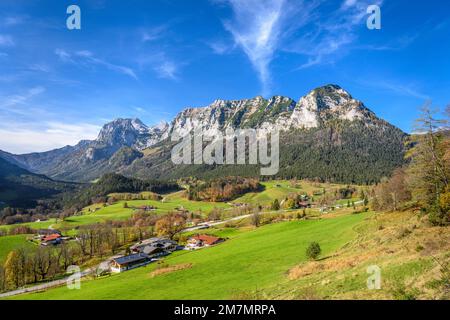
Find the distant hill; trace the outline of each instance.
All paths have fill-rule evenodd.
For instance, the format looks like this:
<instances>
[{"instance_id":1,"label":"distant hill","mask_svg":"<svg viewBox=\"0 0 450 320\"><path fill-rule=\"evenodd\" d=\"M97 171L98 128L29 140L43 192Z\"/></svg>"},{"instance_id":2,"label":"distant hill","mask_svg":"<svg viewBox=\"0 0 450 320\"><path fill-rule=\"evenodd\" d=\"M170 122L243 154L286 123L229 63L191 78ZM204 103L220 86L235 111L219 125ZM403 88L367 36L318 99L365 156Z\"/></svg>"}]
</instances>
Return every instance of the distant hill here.
<instances>
[{"instance_id":1,"label":"distant hill","mask_svg":"<svg viewBox=\"0 0 450 320\"><path fill-rule=\"evenodd\" d=\"M65 202L66 206L74 207L80 210L84 207L92 203L92 199L104 197L112 193L137 193L147 191L158 193L166 193L176 191L180 189L177 183L163 182L159 181L143 180L125 177L121 175L112 173L103 175L99 180L67 198Z\"/></svg>"},{"instance_id":2,"label":"distant hill","mask_svg":"<svg viewBox=\"0 0 450 320\"><path fill-rule=\"evenodd\" d=\"M4 206L8 206L22 208L26 208L35 207L37 200L48 199L62 193L76 190L79 186L77 184L55 181L43 175L37 175L26 170L1 158L0 159L0 201Z\"/></svg>"},{"instance_id":3,"label":"distant hill","mask_svg":"<svg viewBox=\"0 0 450 320\"><path fill-rule=\"evenodd\" d=\"M360 101L353 98L347 91L336 85L328 85L313 90L297 102L287 97L277 96L267 99L261 97L239 100L216 100L211 105L200 108L188 108L178 114L171 122L149 127L137 119L118 119L105 125L94 141L81 141L78 145L41 153L14 155L0 152L1 157L27 170L59 180L85 182L92 181L107 173L118 173L143 179L162 179L195 176L205 178L236 175L245 176L259 176L258 166L208 166L204 165L176 166L171 163L170 156L173 143L169 140L172 134L185 135L195 127L201 127L206 131L213 132L217 130L252 128L267 130L276 129L281 130L280 178L308 178L347 183L370 183L378 181L403 163L407 135L399 129L378 117Z\"/></svg>"}]
</instances>

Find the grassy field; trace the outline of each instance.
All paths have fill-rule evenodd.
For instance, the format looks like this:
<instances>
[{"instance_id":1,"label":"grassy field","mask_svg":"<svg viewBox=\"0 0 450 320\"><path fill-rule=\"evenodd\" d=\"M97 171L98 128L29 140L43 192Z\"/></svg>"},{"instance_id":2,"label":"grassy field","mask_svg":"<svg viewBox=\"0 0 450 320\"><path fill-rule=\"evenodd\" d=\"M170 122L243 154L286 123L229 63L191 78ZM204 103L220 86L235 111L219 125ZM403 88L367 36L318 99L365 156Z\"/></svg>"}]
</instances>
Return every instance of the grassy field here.
<instances>
[{"instance_id":1,"label":"grassy field","mask_svg":"<svg viewBox=\"0 0 450 320\"><path fill-rule=\"evenodd\" d=\"M46 229L50 227L52 225L56 223L56 220L54 219L49 219L49 220L38 222L34 222L26 223L11 225L0 225L0 230L4 230L6 231L11 229L12 228L20 226L27 226L34 229Z\"/></svg>"},{"instance_id":2,"label":"grassy field","mask_svg":"<svg viewBox=\"0 0 450 320\"><path fill-rule=\"evenodd\" d=\"M186 198L183 191L165 195L163 201L149 200L140 200L120 201L112 205L95 204L83 209L80 215L69 217L65 221L50 219L46 221L27 223L9 226L4 225L0 226L0 230L8 230L13 227L22 226L28 226L34 229L45 229L51 227L57 229L71 229L79 226L93 224L103 222L110 220L123 220L127 219L134 213L136 208L143 206L152 206L158 208L153 213L159 215L181 208L193 212L204 214L208 213L215 208L222 208L226 209L232 207L226 203L216 203L197 201L191 201ZM306 181L299 181L294 187L290 181L271 181L262 183L266 190L256 193L248 193L232 202L239 203L259 204L266 205L276 199L282 200L292 193L306 193L311 195L316 191L326 190L326 192L331 192L343 186L336 184L326 184L314 183ZM123 208L126 201L129 208ZM347 203L347 199L341 203Z\"/></svg>"},{"instance_id":3,"label":"grassy field","mask_svg":"<svg viewBox=\"0 0 450 320\"><path fill-rule=\"evenodd\" d=\"M209 213L213 209L217 207L224 208L231 207L227 204L223 203L215 203L191 201L184 198L181 193L174 193L166 196L162 201L150 200L140 200L120 201L112 205L104 207L101 205L95 205L85 208L80 216L73 216L58 224L54 225L54 227L61 228L69 228L82 225L92 224L100 222L104 222L110 220L126 220L142 206L152 206L157 209L151 212L152 214L161 215L180 208L193 212L199 212L205 214ZM98 208L98 211L92 212L88 210ZM126 201L128 208L123 208Z\"/></svg>"},{"instance_id":4,"label":"grassy field","mask_svg":"<svg viewBox=\"0 0 450 320\"><path fill-rule=\"evenodd\" d=\"M150 273L159 266L155 264L118 275L96 280L84 281L81 290L70 291L65 288L56 288L43 293L32 294L18 297L25 299L223 299L238 298L253 291L257 288L262 289L273 286L284 281L289 269L306 260L305 251L310 241L319 241L325 258L353 239L358 234L353 229L371 214L360 215L348 215L331 219L277 223L241 233L229 233L230 239L221 245L193 252L180 252L165 259L164 264L173 267L189 265L189 268L152 277Z\"/></svg>"},{"instance_id":5,"label":"grassy field","mask_svg":"<svg viewBox=\"0 0 450 320\"><path fill-rule=\"evenodd\" d=\"M0 229L8 230L11 228L19 226L28 226L34 229L45 229L51 227L55 229L71 229L79 226L93 224L108 221L116 221L125 220L131 217L134 212L140 207L145 206L152 206L158 208L150 213L157 215L161 215L179 208L183 208L192 212L197 212L206 214L215 208L229 208L230 205L223 203L218 203L191 201L185 198L182 192L177 192L164 197L163 201L149 200L140 200L120 201L112 205L104 206L101 204L95 204L83 209L80 215L72 216L68 218L64 221L52 219L46 221L20 224L16 225L0 226ZM128 208L123 208L126 201Z\"/></svg>"},{"instance_id":6,"label":"grassy field","mask_svg":"<svg viewBox=\"0 0 450 320\"><path fill-rule=\"evenodd\" d=\"M302 180L293 185L290 181L278 181L260 182L265 187L265 191L253 193L248 193L232 202L238 203L245 203L266 205L272 203L276 198L280 201L284 199L291 194L305 193L311 196L317 191L333 192L337 189L343 187L344 185L324 183L315 183ZM319 195L314 198L320 197Z\"/></svg>"},{"instance_id":7,"label":"grassy field","mask_svg":"<svg viewBox=\"0 0 450 320\"><path fill-rule=\"evenodd\" d=\"M17 249L21 247L31 247L35 246L34 244L26 240L30 236L28 235L15 235L13 236L8 236L0 237L0 264L3 264L5 262L6 258L10 251Z\"/></svg>"}]
</instances>

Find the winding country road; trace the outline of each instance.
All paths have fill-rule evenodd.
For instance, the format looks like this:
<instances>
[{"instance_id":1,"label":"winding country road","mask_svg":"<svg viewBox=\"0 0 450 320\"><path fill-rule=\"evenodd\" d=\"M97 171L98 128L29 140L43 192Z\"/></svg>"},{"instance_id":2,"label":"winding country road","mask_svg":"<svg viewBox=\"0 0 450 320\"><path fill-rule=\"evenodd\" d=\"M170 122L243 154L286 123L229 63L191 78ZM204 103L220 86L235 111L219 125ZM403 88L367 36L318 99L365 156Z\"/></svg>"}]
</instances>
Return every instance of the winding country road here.
<instances>
[{"instance_id":1,"label":"winding country road","mask_svg":"<svg viewBox=\"0 0 450 320\"><path fill-rule=\"evenodd\" d=\"M1 294L0 295L0 299L3 298L9 297L22 294L42 291L51 288L65 285L68 283L69 277L67 277L62 279L58 280L51 281L46 283L30 287L19 289ZM93 273L94 273L95 269L91 268L81 272L80 276L81 278Z\"/></svg>"},{"instance_id":2,"label":"winding country road","mask_svg":"<svg viewBox=\"0 0 450 320\"><path fill-rule=\"evenodd\" d=\"M42 291L50 288L62 286L68 284L72 276L68 276L60 280L49 281L49 282L33 286L19 289L0 294L0 299L22 294ZM92 267L80 272L80 279L89 275L94 275L106 262L109 266L109 262L113 259L119 257L123 255L123 253L111 257L104 261L96 267Z\"/></svg>"}]
</instances>

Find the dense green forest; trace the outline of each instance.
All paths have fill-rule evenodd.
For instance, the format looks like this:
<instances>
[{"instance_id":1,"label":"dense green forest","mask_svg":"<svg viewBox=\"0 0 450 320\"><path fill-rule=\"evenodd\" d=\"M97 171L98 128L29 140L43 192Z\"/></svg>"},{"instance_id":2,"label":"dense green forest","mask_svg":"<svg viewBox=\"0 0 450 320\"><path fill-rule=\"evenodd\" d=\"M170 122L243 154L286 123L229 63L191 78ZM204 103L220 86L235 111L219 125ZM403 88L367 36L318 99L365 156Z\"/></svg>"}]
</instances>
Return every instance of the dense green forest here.
<instances>
[{"instance_id":1,"label":"dense green forest","mask_svg":"<svg viewBox=\"0 0 450 320\"><path fill-rule=\"evenodd\" d=\"M75 183L70 183L55 181L45 176L34 174L11 163L1 158L0 159L0 200L3 204L3 206L7 206L23 208L28 208L36 206L41 199L52 199L61 194L67 192L75 192L82 186Z\"/></svg>"},{"instance_id":2,"label":"dense green forest","mask_svg":"<svg viewBox=\"0 0 450 320\"><path fill-rule=\"evenodd\" d=\"M20 179L16 185L10 180L7 181L8 185L0 184L4 188L0 190L6 190L15 196L15 200L4 204L4 208L0 212L0 223L9 224L27 222L51 216L57 216L63 212L68 215L73 214L80 210L84 207L98 201L106 202L107 194L118 192L128 192L132 193L145 191L149 191L157 193L164 193L179 190L178 184L153 180L142 180L134 178L128 178L121 175L111 173L105 175L95 183L83 185L73 184L67 184L68 186L74 186L70 189L63 188L66 184L61 182L56 182L48 178L35 175L28 176L18 175ZM44 186L46 181L49 184L48 189L44 188L28 187L24 182L29 180L39 182L39 186ZM21 190L33 191L33 193L22 195ZM17 172L23 173L28 171L18 168ZM61 189L49 188L56 186L61 186Z\"/></svg>"},{"instance_id":3,"label":"dense green forest","mask_svg":"<svg viewBox=\"0 0 450 320\"><path fill-rule=\"evenodd\" d=\"M136 161L124 171L126 175L149 179L192 177L209 180L228 176L257 177L261 179L312 179L324 182L332 182L350 184L370 184L378 182L384 177L391 175L394 170L405 163L404 154L409 147L407 143L407 135L400 130L392 126L386 126L381 130L373 125L360 122L335 121L319 128L304 130L294 130L282 133L280 137L280 171L276 176L270 177L260 176L260 167L256 165L174 165L171 161L171 149L173 145L169 143L162 143L154 147L149 155Z\"/></svg>"}]
</instances>

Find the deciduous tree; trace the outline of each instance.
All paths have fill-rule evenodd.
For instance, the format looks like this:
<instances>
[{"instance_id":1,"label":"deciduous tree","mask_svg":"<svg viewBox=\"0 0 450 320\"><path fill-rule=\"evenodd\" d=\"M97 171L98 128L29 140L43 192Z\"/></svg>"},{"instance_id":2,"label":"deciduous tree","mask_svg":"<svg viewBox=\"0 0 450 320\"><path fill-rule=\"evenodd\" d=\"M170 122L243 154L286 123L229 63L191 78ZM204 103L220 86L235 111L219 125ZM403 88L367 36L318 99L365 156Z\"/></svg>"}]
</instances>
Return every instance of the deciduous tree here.
<instances>
[{"instance_id":1,"label":"deciduous tree","mask_svg":"<svg viewBox=\"0 0 450 320\"><path fill-rule=\"evenodd\" d=\"M186 218L184 215L176 213L170 213L157 221L155 226L155 230L158 236L167 236L169 239L173 239L175 235L182 231L185 227L186 223Z\"/></svg>"}]
</instances>

